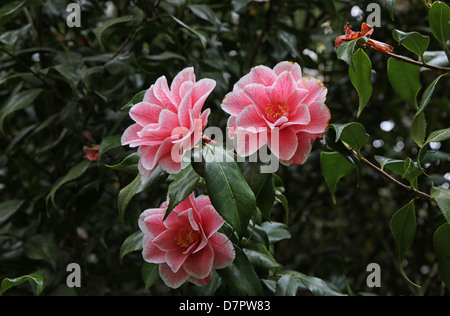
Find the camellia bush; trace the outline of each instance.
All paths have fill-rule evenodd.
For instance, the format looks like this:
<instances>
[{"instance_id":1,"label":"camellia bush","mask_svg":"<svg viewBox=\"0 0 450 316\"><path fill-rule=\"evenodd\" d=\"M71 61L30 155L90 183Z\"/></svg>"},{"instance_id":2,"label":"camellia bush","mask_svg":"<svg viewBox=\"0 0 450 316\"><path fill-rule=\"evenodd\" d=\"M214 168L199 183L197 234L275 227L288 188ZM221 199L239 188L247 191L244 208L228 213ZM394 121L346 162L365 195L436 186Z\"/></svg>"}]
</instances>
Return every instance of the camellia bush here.
<instances>
[{"instance_id":1,"label":"camellia bush","mask_svg":"<svg viewBox=\"0 0 450 316\"><path fill-rule=\"evenodd\" d=\"M450 6L443 1L347 1L153 0L93 1L13 0L0 6L0 295L244 295L249 296L448 295L450 287L450 109L448 83L450 68Z\"/></svg>"}]
</instances>

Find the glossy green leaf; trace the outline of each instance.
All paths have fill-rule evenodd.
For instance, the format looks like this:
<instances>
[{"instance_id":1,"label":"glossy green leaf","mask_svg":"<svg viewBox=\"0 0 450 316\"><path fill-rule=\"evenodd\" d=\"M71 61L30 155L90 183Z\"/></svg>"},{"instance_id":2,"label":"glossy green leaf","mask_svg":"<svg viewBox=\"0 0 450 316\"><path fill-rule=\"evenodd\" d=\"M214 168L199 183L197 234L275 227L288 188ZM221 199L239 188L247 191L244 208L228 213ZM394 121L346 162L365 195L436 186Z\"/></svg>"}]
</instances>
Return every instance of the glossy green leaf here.
<instances>
[{"instance_id":1,"label":"glossy green leaf","mask_svg":"<svg viewBox=\"0 0 450 316\"><path fill-rule=\"evenodd\" d=\"M245 232L250 219L256 208L256 199L253 192L243 176L238 165L234 160L232 155L220 147L205 146L203 151L204 165L205 163L204 177L209 196L212 203L218 212L241 236Z\"/></svg>"},{"instance_id":2,"label":"glossy green leaf","mask_svg":"<svg viewBox=\"0 0 450 316\"><path fill-rule=\"evenodd\" d=\"M433 239L434 248L439 264L439 268L441 275L443 281L450 291L450 249L449 245L450 237L450 223L445 223L436 230Z\"/></svg>"},{"instance_id":3,"label":"glossy green leaf","mask_svg":"<svg viewBox=\"0 0 450 316\"><path fill-rule=\"evenodd\" d=\"M336 205L336 198L335 194L336 186L338 182L341 178L346 176L350 174L353 170L352 164L347 161L342 155L336 152L322 152L320 158L321 167L322 173L326 181L331 194L332 200Z\"/></svg>"},{"instance_id":4,"label":"glossy green leaf","mask_svg":"<svg viewBox=\"0 0 450 316\"><path fill-rule=\"evenodd\" d=\"M283 273L289 273L293 275L298 282L300 288L307 290L316 296L344 296L339 290L335 289L332 285L321 279L313 276L309 276L299 272L295 271L286 271Z\"/></svg>"},{"instance_id":5,"label":"glossy green leaf","mask_svg":"<svg viewBox=\"0 0 450 316\"><path fill-rule=\"evenodd\" d=\"M142 240L144 235L142 231L141 232L140 230L127 237L121 246L119 255L120 263L122 263L124 257L128 254L135 251L139 251L142 250Z\"/></svg>"},{"instance_id":6,"label":"glossy green leaf","mask_svg":"<svg viewBox=\"0 0 450 316\"><path fill-rule=\"evenodd\" d=\"M238 248L235 248L235 259L231 265L223 269L216 270L220 277L231 287L236 289L240 292L245 295L252 296L258 296L263 295L263 291L261 283L258 276L253 268L244 252Z\"/></svg>"},{"instance_id":7,"label":"glossy green leaf","mask_svg":"<svg viewBox=\"0 0 450 316\"><path fill-rule=\"evenodd\" d=\"M417 109L417 97L420 90L422 86L420 80L420 67L404 62L398 60L393 58L389 58L388 63L388 76L390 83L397 95L401 97L405 101Z\"/></svg>"},{"instance_id":8,"label":"glossy green leaf","mask_svg":"<svg viewBox=\"0 0 450 316\"><path fill-rule=\"evenodd\" d=\"M133 198L137 195L150 188L151 186L159 184L167 178L168 174L164 171L158 166L153 172L150 178L146 183L142 183L140 174L138 174L134 180L126 186L119 191L118 198L118 209L121 221L123 221L125 212L129 204Z\"/></svg>"},{"instance_id":9,"label":"glossy green leaf","mask_svg":"<svg viewBox=\"0 0 450 316\"><path fill-rule=\"evenodd\" d=\"M117 24L123 23L127 23L133 19L133 15L126 15L128 16L123 16L118 18L112 19L110 19L105 22L100 26L92 30L96 37L101 47L103 48L102 36L105 30Z\"/></svg>"},{"instance_id":10,"label":"glossy green leaf","mask_svg":"<svg viewBox=\"0 0 450 316\"><path fill-rule=\"evenodd\" d=\"M121 109L122 110L124 110L130 108L134 105L139 103L142 102L146 92L148 91L146 90L142 90L144 91L141 91L134 96L131 101L124 105Z\"/></svg>"},{"instance_id":11,"label":"glossy green leaf","mask_svg":"<svg viewBox=\"0 0 450 316\"><path fill-rule=\"evenodd\" d=\"M42 276L38 274L33 273L33 274L26 275L15 278L5 278L2 282L0 286L0 296L4 293L11 288L19 285L27 281L29 281L35 284L35 295L39 295L42 291L44 284Z\"/></svg>"},{"instance_id":12,"label":"glossy green leaf","mask_svg":"<svg viewBox=\"0 0 450 316\"><path fill-rule=\"evenodd\" d=\"M269 244L273 244L278 242L282 240L289 239L291 238L291 234L289 230L289 228L286 224L277 222L264 222L261 226L262 228L266 233L268 237Z\"/></svg>"},{"instance_id":13,"label":"glossy green leaf","mask_svg":"<svg viewBox=\"0 0 450 316\"><path fill-rule=\"evenodd\" d=\"M355 71L354 61L353 60L354 53L356 48L359 48L360 44L364 44L368 42L368 38L364 37L360 37L360 38L350 41L344 42L337 47L336 51L338 59L339 59L347 63L348 66L354 71Z\"/></svg>"},{"instance_id":14,"label":"glossy green leaf","mask_svg":"<svg viewBox=\"0 0 450 316\"><path fill-rule=\"evenodd\" d=\"M84 160L79 163L70 169L66 175L58 180L53 186L50 192L47 196L46 201L48 207L49 200L50 201L51 201L54 207L58 209L58 206L56 205L55 198L56 193L59 189L59 188L65 184L74 180L82 176L90 166L91 165L90 161L86 160Z\"/></svg>"},{"instance_id":15,"label":"glossy green leaf","mask_svg":"<svg viewBox=\"0 0 450 316\"><path fill-rule=\"evenodd\" d=\"M99 159L101 159L104 153L108 152L108 151L122 146L121 141L121 139L122 135L111 135L113 136L108 136L103 139L100 145L99 154Z\"/></svg>"},{"instance_id":16,"label":"glossy green leaf","mask_svg":"<svg viewBox=\"0 0 450 316\"><path fill-rule=\"evenodd\" d=\"M15 199L13 200L7 200L3 202L0 203L0 225L4 224L6 221L18 211L25 201L23 200L19 200Z\"/></svg>"},{"instance_id":17,"label":"glossy green leaf","mask_svg":"<svg viewBox=\"0 0 450 316\"><path fill-rule=\"evenodd\" d=\"M2 2L2 6L0 8L0 26L8 22L23 8L27 6L31 6L42 5L42 0L24 0L19 2L15 1Z\"/></svg>"},{"instance_id":18,"label":"glossy green leaf","mask_svg":"<svg viewBox=\"0 0 450 316\"><path fill-rule=\"evenodd\" d=\"M424 112L427 106L430 102L436 86L442 77L449 75L447 74L442 74L433 81L425 90L422 96L419 108L413 119L412 127L411 130L411 134L414 140L419 147L423 147L424 145L426 134L426 120Z\"/></svg>"},{"instance_id":19,"label":"glossy green leaf","mask_svg":"<svg viewBox=\"0 0 450 316\"><path fill-rule=\"evenodd\" d=\"M423 60L425 51L427 50L430 42L430 36L425 36L417 32L403 32L399 30L393 30L393 38L402 45L410 51L421 57Z\"/></svg>"},{"instance_id":20,"label":"glossy green leaf","mask_svg":"<svg viewBox=\"0 0 450 316\"><path fill-rule=\"evenodd\" d=\"M145 290L148 291L152 285L153 286L159 279L159 265L157 264L152 263L144 262L141 272L141 276L143 281L144 281L145 286Z\"/></svg>"},{"instance_id":21,"label":"glossy green leaf","mask_svg":"<svg viewBox=\"0 0 450 316\"><path fill-rule=\"evenodd\" d=\"M33 89L29 90L25 90L11 96L4 106L0 110L0 132L4 135L4 122L5 118L14 112L18 111L32 104L42 91L42 89Z\"/></svg>"},{"instance_id":22,"label":"glossy green leaf","mask_svg":"<svg viewBox=\"0 0 450 316\"><path fill-rule=\"evenodd\" d=\"M444 45L446 45L446 43L450 38L450 7L446 3L439 1L434 1L430 9L429 14L429 24L432 32L436 39Z\"/></svg>"},{"instance_id":23,"label":"glossy green leaf","mask_svg":"<svg viewBox=\"0 0 450 316\"><path fill-rule=\"evenodd\" d=\"M426 135L427 125L425 114L422 112L418 112L415 116L412 123L411 128L411 135L415 143L421 148L424 144L425 139Z\"/></svg>"},{"instance_id":24,"label":"glossy green leaf","mask_svg":"<svg viewBox=\"0 0 450 316\"><path fill-rule=\"evenodd\" d=\"M172 19L182 27L197 37L204 48L205 48L207 44L207 40L206 36L194 28L184 23L184 22L173 16L171 16Z\"/></svg>"},{"instance_id":25,"label":"glossy green leaf","mask_svg":"<svg viewBox=\"0 0 450 316\"><path fill-rule=\"evenodd\" d=\"M353 56L353 62L354 68L349 68L349 75L350 79L358 94L359 98L359 106L357 116L359 117L361 113L365 107L372 96L373 88L371 80L372 68L372 64L369 58L363 49L358 49Z\"/></svg>"},{"instance_id":26,"label":"glossy green leaf","mask_svg":"<svg viewBox=\"0 0 450 316\"><path fill-rule=\"evenodd\" d=\"M396 243L398 254L398 260L399 268L403 276L413 285L418 286L409 279L406 274L403 267L403 261L407 251L411 246L414 240L416 232L416 217L415 213L414 200L413 200L399 210L392 216L390 224L391 231Z\"/></svg>"},{"instance_id":27,"label":"glossy green leaf","mask_svg":"<svg viewBox=\"0 0 450 316\"><path fill-rule=\"evenodd\" d=\"M419 167L421 167L421 163L427 151L427 145L432 142L441 142L450 139L450 128L446 128L448 129L444 129L432 132L424 143L419 152L418 157L418 161Z\"/></svg>"},{"instance_id":28,"label":"glossy green leaf","mask_svg":"<svg viewBox=\"0 0 450 316\"><path fill-rule=\"evenodd\" d=\"M169 202L167 210L165 214L164 219L168 216L173 209L181 202L185 200L195 189L200 179L200 177L194 170L191 165L187 165L185 168L175 175L174 180L169 186L168 190Z\"/></svg>"},{"instance_id":29,"label":"glossy green leaf","mask_svg":"<svg viewBox=\"0 0 450 316\"><path fill-rule=\"evenodd\" d=\"M380 164L381 169L384 170L385 168L396 173L396 174L403 175L405 171L404 167L405 163L405 160L394 159L376 155L374 157L376 161Z\"/></svg>"},{"instance_id":30,"label":"glossy green leaf","mask_svg":"<svg viewBox=\"0 0 450 316\"><path fill-rule=\"evenodd\" d=\"M394 10L395 0L387 0L387 4L390 16L393 22L395 19Z\"/></svg>"},{"instance_id":31,"label":"glossy green leaf","mask_svg":"<svg viewBox=\"0 0 450 316\"><path fill-rule=\"evenodd\" d=\"M291 274L285 274L279 278L276 285L276 291L275 295L278 296L296 296L299 284L295 277Z\"/></svg>"},{"instance_id":32,"label":"glossy green leaf","mask_svg":"<svg viewBox=\"0 0 450 316\"><path fill-rule=\"evenodd\" d=\"M448 222L450 223L450 189L446 189L438 187L432 187L431 190L431 196L436 202L439 208L447 221Z\"/></svg>"},{"instance_id":33,"label":"glossy green leaf","mask_svg":"<svg viewBox=\"0 0 450 316\"><path fill-rule=\"evenodd\" d=\"M358 174L358 179L361 172L361 163L358 157L353 154L345 144L341 140L337 141L338 137L335 129L331 125L324 134L324 139L327 146L331 149L339 153L354 167Z\"/></svg>"},{"instance_id":34,"label":"glossy green leaf","mask_svg":"<svg viewBox=\"0 0 450 316\"><path fill-rule=\"evenodd\" d=\"M282 267L276 260L271 253L264 244L253 239L245 240L245 247L243 250L249 261L254 267L258 267L269 270L274 269L278 269Z\"/></svg>"},{"instance_id":35,"label":"glossy green leaf","mask_svg":"<svg viewBox=\"0 0 450 316\"><path fill-rule=\"evenodd\" d=\"M24 245L24 251L28 258L35 260L41 260L46 262L50 264L54 271L56 269L58 264L60 251L58 246L54 238L50 235L37 235L28 240Z\"/></svg>"},{"instance_id":36,"label":"glossy green leaf","mask_svg":"<svg viewBox=\"0 0 450 316\"><path fill-rule=\"evenodd\" d=\"M331 124L329 128L333 128L336 132L336 143L340 140L349 147L359 153L361 148L367 143L370 137L367 133L363 125L355 122L344 124Z\"/></svg>"},{"instance_id":37,"label":"glossy green leaf","mask_svg":"<svg viewBox=\"0 0 450 316\"><path fill-rule=\"evenodd\" d=\"M266 220L270 220L271 211L276 197L275 189L272 177L272 174L268 174L260 190L256 195L256 202L259 209Z\"/></svg>"},{"instance_id":38,"label":"glossy green leaf","mask_svg":"<svg viewBox=\"0 0 450 316\"><path fill-rule=\"evenodd\" d=\"M123 171L136 175L139 171L138 170L138 163L140 158L138 154L137 153L133 153L128 156L121 162L115 165L104 165L107 167L114 170Z\"/></svg>"}]
</instances>

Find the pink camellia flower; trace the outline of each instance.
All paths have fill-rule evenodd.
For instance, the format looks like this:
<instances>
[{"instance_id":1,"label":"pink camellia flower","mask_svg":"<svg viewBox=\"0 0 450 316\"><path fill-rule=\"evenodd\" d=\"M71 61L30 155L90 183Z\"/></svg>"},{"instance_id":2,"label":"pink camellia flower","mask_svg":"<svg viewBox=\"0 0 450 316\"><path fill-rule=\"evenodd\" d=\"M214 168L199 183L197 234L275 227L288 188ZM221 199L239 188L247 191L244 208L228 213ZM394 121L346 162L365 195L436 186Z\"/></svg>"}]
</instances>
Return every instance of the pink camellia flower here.
<instances>
[{"instance_id":1,"label":"pink camellia flower","mask_svg":"<svg viewBox=\"0 0 450 316\"><path fill-rule=\"evenodd\" d=\"M195 198L194 193L174 208L167 218L163 221L168 205L167 200L159 208L146 210L140 215L139 226L144 234L143 243L143 258L148 262L159 264L159 274L166 285L172 288L177 288L188 280L197 285L206 285L211 279L213 269L225 268L233 262L235 255L233 246L229 239L223 234L218 232L224 221L214 208L209 198L202 195Z\"/></svg>"},{"instance_id":2,"label":"pink camellia flower","mask_svg":"<svg viewBox=\"0 0 450 316\"><path fill-rule=\"evenodd\" d=\"M98 161L99 159L99 155L100 145L95 144L89 147L87 146L83 146L83 150L85 154L84 158L86 158L91 161Z\"/></svg>"},{"instance_id":3,"label":"pink camellia flower","mask_svg":"<svg viewBox=\"0 0 450 316\"><path fill-rule=\"evenodd\" d=\"M127 128L122 137L122 145L128 145L132 147L139 147L138 152L140 158L138 167L142 177L142 182L146 182L158 165L169 173L175 173L181 170L181 158L184 152L197 144L202 139L202 131L206 127L210 109L201 112L204 102L215 87L216 82L211 79L203 79L197 82L194 73L194 69L190 67L183 70L175 77L169 89L166 77L162 76L146 91L142 102L133 106L130 111L130 116L136 123Z\"/></svg>"},{"instance_id":4,"label":"pink camellia flower","mask_svg":"<svg viewBox=\"0 0 450 316\"><path fill-rule=\"evenodd\" d=\"M226 95L222 103L223 110L231 115L228 121L228 135L234 139L237 154L244 157L253 154L264 145L267 144L272 153L280 159L284 165L296 165L303 164L307 159L311 151L312 145L317 138L321 137L327 128L331 117L330 112L324 103L326 98L327 91L322 82L316 79L302 76L301 68L297 63L281 62L272 69L265 66L255 67L235 84L233 91Z\"/></svg>"}]
</instances>

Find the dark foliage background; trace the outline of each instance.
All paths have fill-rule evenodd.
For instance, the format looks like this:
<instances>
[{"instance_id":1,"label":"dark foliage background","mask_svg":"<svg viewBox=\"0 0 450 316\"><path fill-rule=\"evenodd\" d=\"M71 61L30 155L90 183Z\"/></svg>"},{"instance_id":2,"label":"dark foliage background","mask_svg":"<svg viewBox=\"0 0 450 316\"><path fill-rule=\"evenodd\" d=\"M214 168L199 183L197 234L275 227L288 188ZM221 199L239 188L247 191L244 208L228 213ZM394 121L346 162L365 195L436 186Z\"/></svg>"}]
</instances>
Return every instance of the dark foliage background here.
<instances>
[{"instance_id":1,"label":"dark foliage background","mask_svg":"<svg viewBox=\"0 0 450 316\"><path fill-rule=\"evenodd\" d=\"M160 0L77 1L82 5L81 28L69 28L66 23L68 1L46 0L0 1L0 123L3 128L0 138L0 203L13 200L18 207L0 219L0 280L36 272L43 276L45 283L43 295L141 295L147 293L141 277L142 259L140 253L131 253L119 261L119 251L124 239L137 230L137 218L142 210L159 205L167 190L167 183L136 197L122 222L118 214L117 196L120 189L132 181L135 176L104 167L118 163L129 153L128 148L116 147L108 151L81 176L60 186L54 193L56 207L48 197L58 180L65 176L72 167L85 160L83 147L101 143L106 137L121 134L130 123L128 112L120 110L134 95L147 88L162 74L170 80L183 68L194 65L197 78L209 77L217 80L217 86L205 105L213 110L208 125L225 128L227 117L220 107L222 99L236 81L254 66L262 64L272 67L284 60L299 62L305 74L320 78L328 89L327 105L332 112L332 123L361 122L371 137L362 154L373 162L373 155L402 159L417 155L418 149L410 137L410 125L415 112L394 93L387 80L385 55L368 52L373 64L374 95L360 118L356 118L358 97L349 80L348 66L336 57L334 39L343 33L343 26L349 21L356 30L369 13L364 11L371 1L291 0L262 3L239 0ZM337 205L333 203L320 169L319 156L325 145L317 142L307 164L301 166L281 167L278 174L283 179L290 210L289 227L293 238L280 242L274 249L277 260L287 268L327 280L346 293L354 294L369 293L383 295L449 295L439 278L431 236L443 219L436 207L428 202L416 201L418 229L413 246L407 254L405 270L409 277L423 286L419 289L412 287L399 273L394 241L389 229L389 220L394 212L410 201L411 196L369 169L364 167L359 184L356 174L342 179L337 186ZM392 29L427 33L426 8L418 1L397 1L393 22L382 0L382 27L376 29L372 38L392 44L399 53L408 54L392 40ZM446 84L439 84L427 112L429 130L448 128L450 106ZM448 142L440 148L443 157L432 162L427 170L433 178L421 180L424 185L448 183L449 158ZM373 261L381 265L382 271L382 288L371 289L366 286L366 266ZM66 265L72 262L80 263L82 273L82 288L76 289L66 287ZM149 292L156 295L192 294L190 286L173 292L158 282ZM32 89L40 89L32 100L12 109L6 107L14 96L31 97ZM24 284L10 290L9 295L32 295L31 286ZM273 212L273 220L284 221L284 210L277 204ZM435 77L426 71L421 77L426 87ZM379 125L387 120L394 125L391 132L384 131ZM352 6L359 6L363 11L362 17L352 17ZM104 24L121 17L120 24ZM431 50L442 50L433 40Z\"/></svg>"}]
</instances>

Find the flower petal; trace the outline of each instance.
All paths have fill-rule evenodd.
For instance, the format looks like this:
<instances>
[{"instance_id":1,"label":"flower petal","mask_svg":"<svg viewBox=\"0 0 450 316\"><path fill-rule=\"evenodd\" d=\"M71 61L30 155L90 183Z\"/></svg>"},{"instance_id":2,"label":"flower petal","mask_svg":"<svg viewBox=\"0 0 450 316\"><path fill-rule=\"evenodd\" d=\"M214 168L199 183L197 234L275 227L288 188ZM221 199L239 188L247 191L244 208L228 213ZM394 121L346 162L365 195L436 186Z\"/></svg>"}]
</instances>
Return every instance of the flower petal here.
<instances>
[{"instance_id":1,"label":"flower petal","mask_svg":"<svg viewBox=\"0 0 450 316\"><path fill-rule=\"evenodd\" d=\"M173 80L170 89L172 93L173 98L176 103L176 104L180 104L181 100L183 97L186 91L181 90L181 86L185 83L187 82L192 83L192 86L196 81L196 79L193 67L188 67L178 73L174 79Z\"/></svg>"},{"instance_id":2,"label":"flower petal","mask_svg":"<svg viewBox=\"0 0 450 316\"><path fill-rule=\"evenodd\" d=\"M227 94L223 100L221 105L223 110L227 113L233 116L238 116L241 112L245 108L252 103L247 96L243 89L235 89L235 90Z\"/></svg>"},{"instance_id":3,"label":"flower petal","mask_svg":"<svg viewBox=\"0 0 450 316\"><path fill-rule=\"evenodd\" d=\"M213 269L221 269L226 267L230 265L234 261L235 257L235 251L233 246L231 242L228 237L221 233L215 233L209 240L214 252L214 256Z\"/></svg>"},{"instance_id":4,"label":"flower petal","mask_svg":"<svg viewBox=\"0 0 450 316\"><path fill-rule=\"evenodd\" d=\"M144 211L140 216L138 221L138 225L140 229L145 235L149 235L150 237L154 238L160 234L166 229L163 223L163 219L166 209L162 208L155 208L149 209Z\"/></svg>"},{"instance_id":5,"label":"flower petal","mask_svg":"<svg viewBox=\"0 0 450 316\"><path fill-rule=\"evenodd\" d=\"M272 137L273 135L268 139L268 143L269 147L273 153L275 155L281 160L287 161L292 158L296 151L298 146L298 139L294 130L288 127L289 128L279 129L279 137ZM274 131L271 132L274 133Z\"/></svg>"},{"instance_id":6,"label":"flower petal","mask_svg":"<svg viewBox=\"0 0 450 316\"><path fill-rule=\"evenodd\" d=\"M152 104L144 102L142 102L133 106L130 110L129 116L136 122L142 126L145 126L153 123L158 123L160 114L163 108L157 105Z\"/></svg>"},{"instance_id":7,"label":"flower petal","mask_svg":"<svg viewBox=\"0 0 450 316\"><path fill-rule=\"evenodd\" d=\"M327 91L327 90L324 85L320 80L313 78L303 78L299 83L299 88L305 89L309 91L308 96L304 99L303 103L309 105L313 102L319 102L324 103L326 99Z\"/></svg>"},{"instance_id":8,"label":"flower petal","mask_svg":"<svg viewBox=\"0 0 450 316\"><path fill-rule=\"evenodd\" d=\"M123 146L128 145L131 147L136 147L140 146L142 139L138 136L137 132L138 133L142 130L142 126L138 124L133 124L126 129L121 138L121 142Z\"/></svg>"},{"instance_id":9,"label":"flower petal","mask_svg":"<svg viewBox=\"0 0 450 316\"><path fill-rule=\"evenodd\" d=\"M208 243L201 251L194 253L190 254L185 261L183 265L183 269L191 276L195 278L202 279L206 277L211 273L213 265L214 257L214 252L212 246Z\"/></svg>"},{"instance_id":10,"label":"flower petal","mask_svg":"<svg viewBox=\"0 0 450 316\"><path fill-rule=\"evenodd\" d=\"M278 63L273 70L277 76L278 76L285 71L287 71L291 72L293 76L295 81L301 80L302 76L302 71L300 66L296 63L286 61Z\"/></svg>"},{"instance_id":11,"label":"flower petal","mask_svg":"<svg viewBox=\"0 0 450 316\"><path fill-rule=\"evenodd\" d=\"M306 125L298 126L297 131L301 131L306 132L313 134L321 134L325 132L328 127L329 122L331 118L331 114L329 110L325 104L320 102L314 102L309 105L309 111L311 118L310 122Z\"/></svg>"},{"instance_id":12,"label":"flower petal","mask_svg":"<svg viewBox=\"0 0 450 316\"><path fill-rule=\"evenodd\" d=\"M314 139L310 134L306 133L299 133L297 134L298 140L298 145L297 150L294 155L290 160L282 162L284 163L282 164L289 165L301 165L305 163L309 156L311 151L313 142L315 140L315 136Z\"/></svg>"},{"instance_id":13,"label":"flower petal","mask_svg":"<svg viewBox=\"0 0 450 316\"><path fill-rule=\"evenodd\" d=\"M205 206L199 210L199 212L201 219L203 231L204 231L207 238L209 238L221 228L225 221L224 220L219 214L214 207L210 204Z\"/></svg>"},{"instance_id":14,"label":"flower petal","mask_svg":"<svg viewBox=\"0 0 450 316\"><path fill-rule=\"evenodd\" d=\"M164 283L169 287L174 288L174 289L180 287L184 282L188 280L189 276L183 269L178 270L177 272L173 272L173 271L167 264L163 263L159 265L159 274Z\"/></svg>"},{"instance_id":15,"label":"flower petal","mask_svg":"<svg viewBox=\"0 0 450 316\"><path fill-rule=\"evenodd\" d=\"M157 246L153 244L150 237L146 236L143 239L143 248L142 253L143 257L146 262L155 263L157 264L165 262L165 258L166 252L162 251Z\"/></svg>"}]
</instances>

